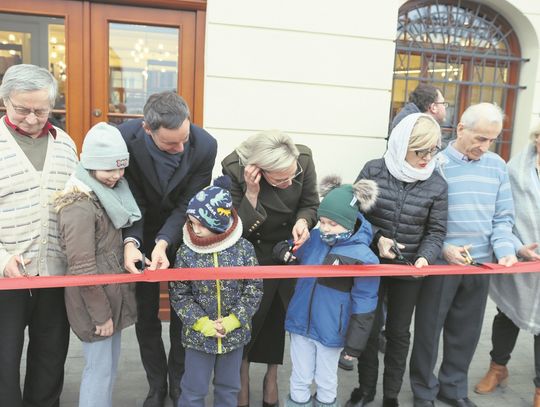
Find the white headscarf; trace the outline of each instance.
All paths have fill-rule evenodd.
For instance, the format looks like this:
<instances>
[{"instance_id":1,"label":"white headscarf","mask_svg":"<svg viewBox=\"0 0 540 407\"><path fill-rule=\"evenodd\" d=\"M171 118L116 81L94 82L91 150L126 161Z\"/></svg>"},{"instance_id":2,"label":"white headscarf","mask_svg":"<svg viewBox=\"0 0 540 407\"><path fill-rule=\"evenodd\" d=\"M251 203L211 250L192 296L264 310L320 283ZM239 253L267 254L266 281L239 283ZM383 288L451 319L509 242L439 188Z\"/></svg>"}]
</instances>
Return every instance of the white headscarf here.
<instances>
[{"instance_id":1,"label":"white headscarf","mask_svg":"<svg viewBox=\"0 0 540 407\"><path fill-rule=\"evenodd\" d=\"M429 118L439 126L437 122L429 115L422 113L415 113L407 116L399 122L397 126L393 129L389 138L387 150L384 156L385 163L390 173L397 179L401 181L411 183L417 181L427 180L432 174L435 168L436 160L432 158L426 167L421 169L412 167L405 159L407 152L412 131L418 119L423 116ZM437 144L439 147L441 143L440 135Z\"/></svg>"}]
</instances>

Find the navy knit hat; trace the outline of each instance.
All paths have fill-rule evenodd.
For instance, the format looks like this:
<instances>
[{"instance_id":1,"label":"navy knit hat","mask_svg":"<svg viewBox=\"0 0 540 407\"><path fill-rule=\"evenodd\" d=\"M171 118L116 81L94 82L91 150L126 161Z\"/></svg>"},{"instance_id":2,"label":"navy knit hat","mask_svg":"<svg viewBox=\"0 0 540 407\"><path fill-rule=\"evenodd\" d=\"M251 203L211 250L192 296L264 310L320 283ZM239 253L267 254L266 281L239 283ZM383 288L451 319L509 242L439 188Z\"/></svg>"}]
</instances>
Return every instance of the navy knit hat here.
<instances>
[{"instance_id":1,"label":"navy knit hat","mask_svg":"<svg viewBox=\"0 0 540 407\"><path fill-rule=\"evenodd\" d=\"M231 195L229 191L231 186L231 179L227 176L221 176L214 180L214 185L206 187L195 195L189 202L186 214L194 217L205 227L215 233L223 233L229 228L233 221L232 212L233 205Z\"/></svg>"}]
</instances>

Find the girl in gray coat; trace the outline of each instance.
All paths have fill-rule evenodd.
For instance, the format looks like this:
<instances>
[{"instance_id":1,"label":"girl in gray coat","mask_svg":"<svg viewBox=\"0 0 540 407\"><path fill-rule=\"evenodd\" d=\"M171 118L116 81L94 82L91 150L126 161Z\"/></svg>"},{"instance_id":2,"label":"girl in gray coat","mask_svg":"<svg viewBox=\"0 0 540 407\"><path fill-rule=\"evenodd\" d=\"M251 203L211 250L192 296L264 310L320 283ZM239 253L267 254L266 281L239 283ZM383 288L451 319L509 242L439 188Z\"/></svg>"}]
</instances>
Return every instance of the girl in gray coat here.
<instances>
[{"instance_id":1,"label":"girl in gray coat","mask_svg":"<svg viewBox=\"0 0 540 407\"><path fill-rule=\"evenodd\" d=\"M129 153L119 130L105 123L98 123L87 133L83 145L81 160L61 195L56 198L55 205L58 212L58 223L61 245L67 256L68 274L75 275L123 273L123 250L122 229L142 217L123 175L129 161ZM66 287L65 292L66 309L71 328L83 343L85 365L80 386L79 407L112 407L112 393L120 351L121 330L136 322L136 309L134 286L130 284L109 284L83 287Z\"/></svg>"}]
</instances>

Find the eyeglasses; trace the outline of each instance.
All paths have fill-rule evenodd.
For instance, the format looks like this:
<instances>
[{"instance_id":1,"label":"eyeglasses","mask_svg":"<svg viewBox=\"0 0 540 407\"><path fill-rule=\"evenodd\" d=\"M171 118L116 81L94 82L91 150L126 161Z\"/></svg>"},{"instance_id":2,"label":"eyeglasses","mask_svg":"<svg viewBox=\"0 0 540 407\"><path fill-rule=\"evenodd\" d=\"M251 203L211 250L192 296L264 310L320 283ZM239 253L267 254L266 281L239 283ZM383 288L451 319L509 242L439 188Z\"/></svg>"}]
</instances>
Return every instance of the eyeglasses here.
<instances>
[{"instance_id":1,"label":"eyeglasses","mask_svg":"<svg viewBox=\"0 0 540 407\"><path fill-rule=\"evenodd\" d=\"M297 166L299 169L297 173L293 176L289 178L277 180L273 180L276 182L271 182L267 172L263 172L267 181L272 187L276 187L281 186L290 182L300 175L303 171L303 170L300 164L298 162Z\"/></svg>"},{"instance_id":2,"label":"eyeglasses","mask_svg":"<svg viewBox=\"0 0 540 407\"><path fill-rule=\"evenodd\" d=\"M415 154L420 158L424 158L430 155L433 157L438 153L442 150L441 149L439 146L435 146L434 148L428 149L414 150Z\"/></svg>"},{"instance_id":3,"label":"eyeglasses","mask_svg":"<svg viewBox=\"0 0 540 407\"><path fill-rule=\"evenodd\" d=\"M436 104L440 104L442 105L446 108L450 107L449 106L449 102L445 101L443 102L432 102Z\"/></svg>"},{"instance_id":4,"label":"eyeglasses","mask_svg":"<svg viewBox=\"0 0 540 407\"><path fill-rule=\"evenodd\" d=\"M50 110L49 108L45 109L32 109L21 106L16 105L12 102L10 98L6 98L10 103L14 111L18 114L22 116L27 116L31 114L32 112L36 117L43 118L48 117Z\"/></svg>"}]
</instances>

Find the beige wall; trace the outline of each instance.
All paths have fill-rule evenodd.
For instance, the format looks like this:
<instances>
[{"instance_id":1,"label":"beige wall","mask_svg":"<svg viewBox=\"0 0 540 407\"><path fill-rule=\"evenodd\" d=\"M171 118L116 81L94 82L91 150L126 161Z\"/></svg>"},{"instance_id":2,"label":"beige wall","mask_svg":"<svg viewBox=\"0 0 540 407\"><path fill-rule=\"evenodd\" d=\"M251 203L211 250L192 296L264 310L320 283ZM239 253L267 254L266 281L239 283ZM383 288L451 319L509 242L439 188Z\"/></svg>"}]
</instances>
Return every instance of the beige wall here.
<instances>
[{"instance_id":1,"label":"beige wall","mask_svg":"<svg viewBox=\"0 0 540 407\"><path fill-rule=\"evenodd\" d=\"M207 12L204 125L219 141L218 162L246 137L260 130L272 128L280 129L290 134L296 142L310 146L313 150L319 176L335 173L342 175L345 181L353 181L366 160L380 157L384 151L390 104L397 16L402 0L385 0L374 2L351 0L324 1L320 0L208 0ZM516 118L513 154L526 143L528 129L540 114L540 71L538 67L538 49L540 30L540 0L485 0L487 4L501 12L515 27L521 42L523 56L531 59L524 66L520 82L528 88L520 93ZM216 165L215 173L220 173L220 166Z\"/></svg>"}]
</instances>

